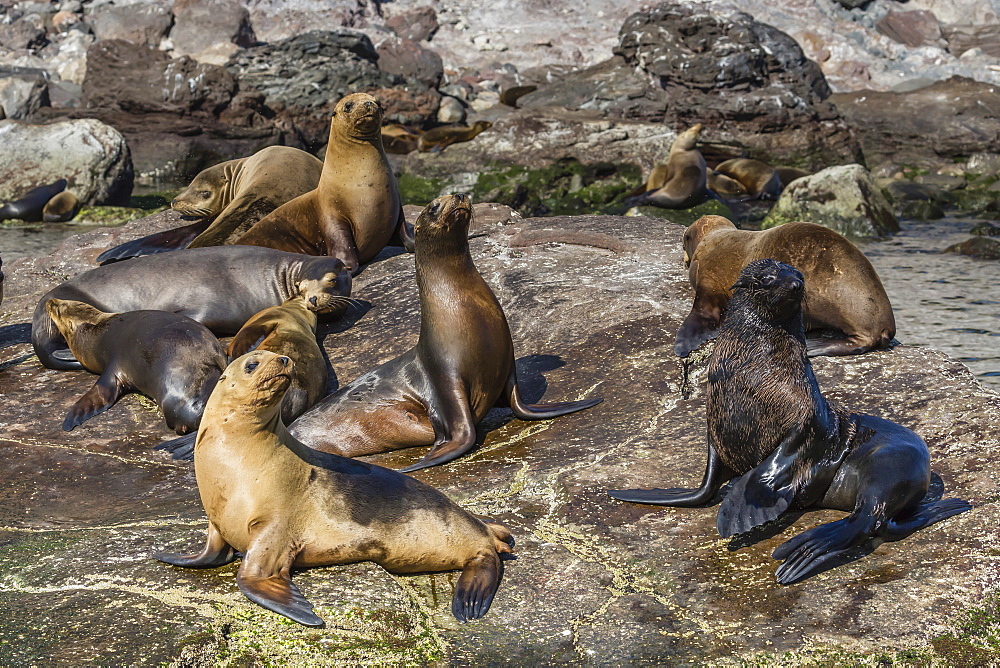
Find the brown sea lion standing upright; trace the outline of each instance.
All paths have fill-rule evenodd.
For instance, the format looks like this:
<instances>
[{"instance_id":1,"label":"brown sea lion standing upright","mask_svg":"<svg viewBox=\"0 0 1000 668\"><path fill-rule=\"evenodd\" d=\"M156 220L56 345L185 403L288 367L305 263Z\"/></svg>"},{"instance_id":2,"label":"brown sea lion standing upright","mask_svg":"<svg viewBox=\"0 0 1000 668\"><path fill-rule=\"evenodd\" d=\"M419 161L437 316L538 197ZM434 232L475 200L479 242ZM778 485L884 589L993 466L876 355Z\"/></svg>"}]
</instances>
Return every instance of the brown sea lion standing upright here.
<instances>
[{"instance_id":1,"label":"brown sea lion standing upright","mask_svg":"<svg viewBox=\"0 0 1000 668\"><path fill-rule=\"evenodd\" d=\"M209 400L196 443L194 458L199 493L209 522L207 541L200 554L158 553L156 559L178 566L199 568L223 566L243 554L235 582L250 600L309 627L324 624L291 580L292 569L370 561L393 573L418 573L461 569L452 598L452 613L462 622L482 617L489 609L500 582L503 567L499 554L511 552L512 536L503 525L482 522L430 486L390 469L310 449L287 433L280 416L281 398L290 384L294 363L287 357L266 351L254 351L231 362Z\"/></svg>"},{"instance_id":2,"label":"brown sea lion standing upright","mask_svg":"<svg viewBox=\"0 0 1000 668\"><path fill-rule=\"evenodd\" d=\"M411 471L456 459L475 445L476 426L494 405L509 406L516 417L526 420L548 419L594 406L602 399L535 405L525 403L520 396L510 330L499 302L474 265L467 242L472 209L468 195L458 194L436 199L425 208L416 221L415 265L421 308L420 334L416 347L354 380L306 412L290 426L291 434L313 448L352 457L418 446L433 446L424 459L402 471Z\"/></svg>"},{"instance_id":3,"label":"brown sea lion standing upright","mask_svg":"<svg viewBox=\"0 0 1000 668\"><path fill-rule=\"evenodd\" d=\"M652 171L646 183L646 191L630 202L637 205L648 204L666 208L680 209L693 207L705 201L707 197L707 169L705 161L697 146L703 126L701 122L677 135L671 147L667 162L656 166Z\"/></svg>"},{"instance_id":4,"label":"brown sea lion standing upright","mask_svg":"<svg viewBox=\"0 0 1000 668\"><path fill-rule=\"evenodd\" d=\"M889 346L896 331L892 307L876 272L865 256L848 240L833 230L812 223L796 222L761 231L739 231L732 222L722 216L703 216L684 232L685 263L689 266L689 278L695 293L692 309L676 334L675 351L682 358L715 335L728 302L730 289L744 265L756 259L771 258L798 267L807 278L807 292L803 305L806 332L811 334L808 344L810 356L860 354Z\"/></svg>"},{"instance_id":5,"label":"brown sea lion standing upright","mask_svg":"<svg viewBox=\"0 0 1000 668\"><path fill-rule=\"evenodd\" d=\"M249 157L223 162L201 171L183 191L172 200L170 207L184 215L201 218L197 222L137 239L107 250L97 258L98 263L117 261L137 256L185 248L207 247L232 243L266 215L293 199L316 188L323 166L322 161L307 152L292 147L272 146L260 150Z\"/></svg>"},{"instance_id":6,"label":"brown sea lion standing upright","mask_svg":"<svg viewBox=\"0 0 1000 668\"><path fill-rule=\"evenodd\" d=\"M958 499L937 500L927 494L931 477L927 445L917 434L897 424L873 416L848 412L827 402L821 393L807 355L801 304L809 285L792 266L769 259L754 260L740 274L707 369L708 461L700 489L645 489L609 491L618 500L672 506L708 505L725 482L738 477L720 507L716 527L723 538L742 533L775 519L787 509L828 508L849 512L849 517L811 529L777 547L773 557L786 560L776 572L778 583L791 584L827 568L872 537L881 541L897 541L925 526L970 509L969 503Z\"/></svg>"},{"instance_id":7,"label":"brown sea lion standing upright","mask_svg":"<svg viewBox=\"0 0 1000 668\"><path fill-rule=\"evenodd\" d=\"M783 185L777 171L769 165L761 161L747 158L735 158L723 162L714 167L716 171L737 181L743 186L752 198L763 199L777 199L781 192Z\"/></svg>"},{"instance_id":8,"label":"brown sea lion standing upright","mask_svg":"<svg viewBox=\"0 0 1000 668\"><path fill-rule=\"evenodd\" d=\"M360 265L370 260L396 237L396 241L412 249L412 229L405 221L396 179L383 149L381 134L383 110L378 99L365 93L354 93L342 98L336 106L330 126L330 133L323 168L317 188L286 203L261 220L234 243L262 246L298 253L329 256L341 259L353 273L359 272Z\"/></svg>"}]
</instances>

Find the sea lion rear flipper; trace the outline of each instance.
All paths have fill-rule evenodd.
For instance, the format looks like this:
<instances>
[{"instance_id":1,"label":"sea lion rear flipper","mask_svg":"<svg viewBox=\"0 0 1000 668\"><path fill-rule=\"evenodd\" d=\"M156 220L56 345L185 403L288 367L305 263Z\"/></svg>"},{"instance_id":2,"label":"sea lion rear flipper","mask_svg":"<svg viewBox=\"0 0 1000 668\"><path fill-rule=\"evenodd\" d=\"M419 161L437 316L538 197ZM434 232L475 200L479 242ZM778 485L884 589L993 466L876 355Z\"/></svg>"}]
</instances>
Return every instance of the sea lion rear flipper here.
<instances>
[{"instance_id":1,"label":"sea lion rear flipper","mask_svg":"<svg viewBox=\"0 0 1000 668\"><path fill-rule=\"evenodd\" d=\"M51 352L51 357L64 362L79 362L70 349L66 348L67 349L58 349ZM80 368L82 368L81 364Z\"/></svg>"},{"instance_id":2,"label":"sea lion rear flipper","mask_svg":"<svg viewBox=\"0 0 1000 668\"><path fill-rule=\"evenodd\" d=\"M519 393L516 375L516 371L512 369L507 382L503 396L508 397L509 406L516 417L522 420L539 420L550 419L582 410L592 407L602 402L604 398L596 398L578 401L548 403L544 404L529 404L524 402Z\"/></svg>"},{"instance_id":3,"label":"sea lion rear flipper","mask_svg":"<svg viewBox=\"0 0 1000 668\"><path fill-rule=\"evenodd\" d=\"M205 546L199 554L183 554L162 552L154 554L154 558L172 565L190 568L215 568L229 563L236 559L236 551L222 537L215 525L210 520L208 528L208 532Z\"/></svg>"},{"instance_id":4,"label":"sea lion rear flipper","mask_svg":"<svg viewBox=\"0 0 1000 668\"><path fill-rule=\"evenodd\" d=\"M462 622L480 618L486 614L498 589L502 575L502 563L495 551L482 550L477 555L466 562L455 588L452 604L452 612L457 619Z\"/></svg>"},{"instance_id":5,"label":"sea lion rear flipper","mask_svg":"<svg viewBox=\"0 0 1000 668\"><path fill-rule=\"evenodd\" d=\"M171 453L173 459L189 461L193 459L197 432L194 432L160 443L154 447L154 450L164 450Z\"/></svg>"},{"instance_id":6,"label":"sea lion rear flipper","mask_svg":"<svg viewBox=\"0 0 1000 668\"><path fill-rule=\"evenodd\" d=\"M120 382L113 370L109 366L93 385L74 405L69 411L62 426L63 430L70 431L94 416L113 406L127 391L127 387Z\"/></svg>"},{"instance_id":7,"label":"sea lion rear flipper","mask_svg":"<svg viewBox=\"0 0 1000 668\"><path fill-rule=\"evenodd\" d=\"M834 522L820 525L802 533L779 546L772 555L775 559L785 559L784 563L776 570L776 579L781 584L791 584L802 580L823 570L824 564L844 558L849 550L860 545L875 534L876 521L871 513L855 513L845 518Z\"/></svg>"},{"instance_id":8,"label":"sea lion rear flipper","mask_svg":"<svg viewBox=\"0 0 1000 668\"><path fill-rule=\"evenodd\" d=\"M734 472L723 464L719 458L715 449L709 446L706 468L700 488L696 490L680 488L663 489L659 488L647 489L609 490L607 495L619 500L645 504L684 507L699 506L709 504L715 496L720 487L727 481L733 477Z\"/></svg>"},{"instance_id":9,"label":"sea lion rear flipper","mask_svg":"<svg viewBox=\"0 0 1000 668\"><path fill-rule=\"evenodd\" d=\"M271 333L277 326L277 322L273 322L269 324L254 323L253 325L243 326L231 341L227 350L227 355L230 361L257 348Z\"/></svg>"},{"instance_id":10,"label":"sea lion rear flipper","mask_svg":"<svg viewBox=\"0 0 1000 668\"><path fill-rule=\"evenodd\" d=\"M257 537L251 544L237 572L237 583L243 594L253 602L306 626L321 627L325 624L313 611L313 607L292 582L290 575L290 564L280 567L267 561L273 561L275 548L255 550L254 544L270 538Z\"/></svg>"},{"instance_id":11,"label":"sea lion rear flipper","mask_svg":"<svg viewBox=\"0 0 1000 668\"><path fill-rule=\"evenodd\" d=\"M406 221L402 208L401 206L398 216L397 227L388 245L397 246L402 246L407 252L414 253L415 243L414 226Z\"/></svg>"},{"instance_id":12,"label":"sea lion rear flipper","mask_svg":"<svg viewBox=\"0 0 1000 668\"><path fill-rule=\"evenodd\" d=\"M128 259L139 256L164 252L184 248L211 224L213 218L209 217L192 224L156 233L116 246L101 253L97 258L97 264L105 264Z\"/></svg>"}]
</instances>

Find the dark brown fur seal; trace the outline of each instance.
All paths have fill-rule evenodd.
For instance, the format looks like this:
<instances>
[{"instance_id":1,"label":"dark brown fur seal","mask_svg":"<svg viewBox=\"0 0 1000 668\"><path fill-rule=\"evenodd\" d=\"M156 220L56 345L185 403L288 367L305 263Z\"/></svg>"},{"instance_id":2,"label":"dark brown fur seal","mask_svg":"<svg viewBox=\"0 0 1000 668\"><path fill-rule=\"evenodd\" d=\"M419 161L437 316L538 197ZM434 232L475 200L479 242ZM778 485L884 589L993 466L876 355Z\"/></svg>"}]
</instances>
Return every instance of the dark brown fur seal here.
<instances>
[{"instance_id":1,"label":"dark brown fur seal","mask_svg":"<svg viewBox=\"0 0 1000 668\"><path fill-rule=\"evenodd\" d=\"M45 205L42 212L42 218L44 222L65 222L73 219L81 208L81 204L76 195L69 191L64 191L57 194L48 201Z\"/></svg>"},{"instance_id":2,"label":"dark brown fur seal","mask_svg":"<svg viewBox=\"0 0 1000 668\"><path fill-rule=\"evenodd\" d=\"M697 146L703 126L699 123L677 135L671 147L667 163L655 166L647 180L645 192L629 201L634 205L652 205L667 208L681 209L693 207L705 201L707 197L707 167L704 159Z\"/></svg>"},{"instance_id":3,"label":"dark brown fur seal","mask_svg":"<svg viewBox=\"0 0 1000 668\"><path fill-rule=\"evenodd\" d=\"M383 149L380 130L383 114L381 103L373 96L363 93L355 93L340 99L334 111L322 174L317 188L286 203L261 220L234 243L261 246L298 253L329 256L341 259L354 274L393 240L412 249L412 231L404 218L397 183Z\"/></svg>"},{"instance_id":4,"label":"dark brown fur seal","mask_svg":"<svg viewBox=\"0 0 1000 668\"><path fill-rule=\"evenodd\" d=\"M524 404L519 393L510 331L500 303L474 266L467 240L472 208L468 196L461 194L438 198L425 208L416 221L416 274L421 306L421 331L415 348L359 377L306 412L290 426L291 434L311 447L352 457L417 446L434 446L422 461L402 470L411 471L456 459L475 445L476 425L494 405L509 406L518 418L526 420L549 419L596 405L601 399L538 405Z\"/></svg>"},{"instance_id":5,"label":"dark brown fur seal","mask_svg":"<svg viewBox=\"0 0 1000 668\"><path fill-rule=\"evenodd\" d=\"M844 336L836 338L809 338L809 356L860 354L889 346L895 333L895 321L890 303L877 274L869 261L850 241L830 229L809 223L791 223L760 232L738 230L732 222L722 216L704 216L691 225L684 233L685 260L695 295L692 309L676 335L675 351L681 358L714 336L729 300L729 290L743 266L756 259L771 258L797 266L806 275L808 290L804 303L805 331L817 333L821 330L839 330Z\"/></svg>"},{"instance_id":6,"label":"dark brown fur seal","mask_svg":"<svg viewBox=\"0 0 1000 668\"><path fill-rule=\"evenodd\" d=\"M674 506L707 505L726 481L738 477L719 509L717 528L723 537L744 533L778 517L787 509L830 508L851 513L846 518L810 529L775 549L774 557L786 561L776 572L778 583L790 584L831 566L849 550L873 538L883 541L899 540L923 527L969 509L969 504L959 499L934 500L927 495L930 476L928 447L916 433L894 423L869 415L850 413L828 403L820 392L806 350L801 304L805 291L803 275L792 267L766 258L750 263L740 274L708 367L708 461L702 485L698 490L668 489L610 491L609 495L620 500Z\"/></svg>"},{"instance_id":7,"label":"dark brown fur seal","mask_svg":"<svg viewBox=\"0 0 1000 668\"><path fill-rule=\"evenodd\" d=\"M715 167L716 171L733 179L740 183L752 198L763 199L777 199L782 189L782 182L776 170L762 161L746 158L735 158L721 163Z\"/></svg>"},{"instance_id":8,"label":"dark brown fur seal","mask_svg":"<svg viewBox=\"0 0 1000 668\"><path fill-rule=\"evenodd\" d=\"M0 207L0 221L10 219L18 219L30 222L43 221L43 211L46 204L56 195L65 190L67 183L66 179L60 179L50 184L30 189L24 196L17 200L9 202Z\"/></svg>"},{"instance_id":9,"label":"dark brown fur seal","mask_svg":"<svg viewBox=\"0 0 1000 668\"><path fill-rule=\"evenodd\" d=\"M351 278L342 262L334 258L320 258L255 247L222 246L214 248L192 249L147 256L96 268L68 280L46 293L35 308L32 327L32 345L42 364L53 369L78 369L84 367L65 350L65 342L45 310L45 303L52 298L70 299L85 302L107 312L122 312L145 309L167 311L187 316L203 324L218 335L234 335L255 313L281 303L294 295L304 295L311 309L320 312L335 312L344 306L342 298L350 295Z\"/></svg>"},{"instance_id":10,"label":"dark brown fur seal","mask_svg":"<svg viewBox=\"0 0 1000 668\"><path fill-rule=\"evenodd\" d=\"M470 126L449 125L436 127L422 134L418 140L418 148L420 152L439 152L451 144L469 141L493 125L488 121L478 121Z\"/></svg>"},{"instance_id":11,"label":"dark brown fur seal","mask_svg":"<svg viewBox=\"0 0 1000 668\"><path fill-rule=\"evenodd\" d=\"M73 355L87 370L101 375L93 386L70 410L63 424L63 429L69 431L112 406L124 395L137 390L154 399L162 411L168 426L179 434L185 434L197 428L208 397L226 366L226 355L220 342L206 327L187 317L162 311L141 310L124 313L106 313L80 301L49 299L45 306L47 313L65 339Z\"/></svg>"},{"instance_id":12,"label":"dark brown fur seal","mask_svg":"<svg viewBox=\"0 0 1000 668\"><path fill-rule=\"evenodd\" d=\"M431 486L389 469L310 449L286 432L278 409L295 365L288 357L258 350L237 359L227 368L207 406L197 440L194 459L199 492L209 521L207 542L200 554L187 555L163 553L153 555L159 560L182 567L217 567L235 560L237 551L244 554L235 580L243 593L252 601L306 626L321 626L323 622L291 580L291 569L371 561L396 574L461 569L452 601L452 613L462 622L486 615L503 574L500 554L510 552L511 534L504 526L480 521Z\"/></svg>"},{"instance_id":13,"label":"dark brown fur seal","mask_svg":"<svg viewBox=\"0 0 1000 668\"><path fill-rule=\"evenodd\" d=\"M149 254L184 248L208 247L232 243L266 215L293 199L316 188L324 165L317 157L299 149L282 146L273 146L262 149L249 157L227 161L205 169L196 176L185 190L172 200L171 208L187 216L200 218L195 223L146 236L105 251L97 259L99 264Z\"/></svg>"}]
</instances>

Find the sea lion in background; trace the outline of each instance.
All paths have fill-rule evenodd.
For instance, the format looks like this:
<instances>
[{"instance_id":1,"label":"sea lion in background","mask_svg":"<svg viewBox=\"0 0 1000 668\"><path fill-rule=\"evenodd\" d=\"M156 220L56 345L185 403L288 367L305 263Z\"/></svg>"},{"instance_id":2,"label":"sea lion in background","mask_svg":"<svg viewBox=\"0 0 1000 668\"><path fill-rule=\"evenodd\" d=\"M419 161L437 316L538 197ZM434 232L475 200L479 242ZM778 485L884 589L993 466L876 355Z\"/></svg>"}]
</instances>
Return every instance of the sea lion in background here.
<instances>
[{"instance_id":1,"label":"sea lion in background","mask_svg":"<svg viewBox=\"0 0 1000 668\"><path fill-rule=\"evenodd\" d=\"M398 124L391 124L382 127L380 131L384 149L386 153L401 154L407 154L418 149L418 139L422 133Z\"/></svg>"},{"instance_id":2,"label":"sea lion in background","mask_svg":"<svg viewBox=\"0 0 1000 668\"><path fill-rule=\"evenodd\" d=\"M293 295L302 295L313 311L332 314L346 307L352 280L342 262L335 258L307 256L262 248L223 246L147 256L96 268L68 280L49 291L41 298L34 312L31 337L34 350L43 366L55 369L79 369L84 367L65 350L65 342L45 310L45 304L51 297L81 301L107 312L122 312L145 309L167 311L187 316L205 325L218 336L236 334L247 320L263 309L280 304Z\"/></svg>"},{"instance_id":3,"label":"sea lion in background","mask_svg":"<svg viewBox=\"0 0 1000 668\"><path fill-rule=\"evenodd\" d=\"M716 166L715 170L739 182L746 190L752 198L763 199L777 199L782 189L782 182L776 170L762 161L746 158L735 158L723 162Z\"/></svg>"},{"instance_id":4,"label":"sea lion in background","mask_svg":"<svg viewBox=\"0 0 1000 668\"><path fill-rule=\"evenodd\" d=\"M290 426L290 433L311 447L327 452L353 457L418 446L434 446L421 461L401 470L412 471L453 460L474 447L477 425L494 405L509 406L516 417L525 420L549 419L594 406L602 399L535 405L523 403L519 391L510 330L500 304L475 267L467 242L472 210L468 195L459 194L438 198L426 207L416 221L415 268L421 308L420 334L416 347L354 380L306 412Z\"/></svg>"},{"instance_id":5,"label":"sea lion in background","mask_svg":"<svg viewBox=\"0 0 1000 668\"><path fill-rule=\"evenodd\" d=\"M726 481L739 476L720 507L716 526L723 538L742 533L779 517L786 509L829 508L851 513L846 518L810 529L779 546L772 556L785 560L776 572L778 583L790 584L808 577L871 538L886 541L900 540L920 528L970 509L970 504L957 498L935 501L927 495L930 476L928 448L913 431L878 417L848 412L827 402L820 391L807 355L801 304L806 291L802 274L786 264L767 259L752 261L740 274L708 367L708 460L702 484L698 490L666 489L609 491L609 495L620 500L671 506L707 505Z\"/></svg>"},{"instance_id":6,"label":"sea lion in background","mask_svg":"<svg viewBox=\"0 0 1000 668\"><path fill-rule=\"evenodd\" d=\"M96 258L100 264L187 247L194 248L231 244L265 216L289 201L316 188L324 165L318 158L300 149L282 146L271 146L258 151L250 157L227 161L205 169L194 178L187 188L171 201L171 208L186 216L200 218L195 223L146 236L109 249Z\"/></svg>"},{"instance_id":7,"label":"sea lion in background","mask_svg":"<svg viewBox=\"0 0 1000 668\"><path fill-rule=\"evenodd\" d=\"M729 300L729 291L743 267L754 259L771 258L798 267L807 278L807 291L803 306L806 331L814 333L808 343L810 356L827 355L853 355L889 347L895 334L895 323L891 305L876 271L861 251L843 236L830 229L810 223L794 222L763 231L739 231L732 222L722 216L704 216L693 223L684 233L685 261L695 296L691 312L683 322L676 336L675 353L683 358L707 340L713 339ZM819 336L822 330L838 330L844 335L833 338Z\"/></svg>"},{"instance_id":8,"label":"sea lion in background","mask_svg":"<svg viewBox=\"0 0 1000 668\"><path fill-rule=\"evenodd\" d=\"M236 240L237 244L262 246L298 253L329 256L341 259L352 273L358 273L361 264L370 260L396 237L396 242L412 250L412 228L405 222L397 183L383 149L380 130L384 111L378 99L365 93L355 93L346 96L337 103L331 122L325 161L317 188L286 203L269 214Z\"/></svg>"},{"instance_id":9,"label":"sea lion in background","mask_svg":"<svg viewBox=\"0 0 1000 668\"><path fill-rule=\"evenodd\" d=\"M50 298L45 305L46 312L65 339L73 355L87 370L100 375L94 386L73 405L63 424L63 429L69 431L112 406L125 394L138 391L153 398L162 411L168 426L180 435L196 430L207 400L227 363L225 351L216 337L203 325L182 315L154 310L142 310L123 313L107 313L83 302Z\"/></svg>"},{"instance_id":10,"label":"sea lion in background","mask_svg":"<svg viewBox=\"0 0 1000 668\"><path fill-rule=\"evenodd\" d=\"M59 179L51 184L32 188L23 196L17 200L9 202L0 207L0 220L17 219L29 222L38 222L43 220L43 211L46 204L54 197L66 188L67 183L66 179Z\"/></svg>"},{"instance_id":11,"label":"sea lion in background","mask_svg":"<svg viewBox=\"0 0 1000 668\"><path fill-rule=\"evenodd\" d=\"M231 362L209 400L195 446L194 462L199 492L209 522L207 541L199 555L159 553L153 557L173 565L192 568L219 567L244 554L235 579L241 591L253 602L307 626L321 626L323 622L291 580L291 569L371 561L393 573L416 573L462 569L453 594L452 613L462 622L485 616L499 585L503 569L499 554L511 552L512 535L504 526L480 521L434 488L395 471L308 448L288 433L279 415L282 396L290 384L294 361L267 351L254 351Z\"/></svg>"},{"instance_id":12,"label":"sea lion in background","mask_svg":"<svg viewBox=\"0 0 1000 668\"><path fill-rule=\"evenodd\" d=\"M651 172L646 184L646 191L630 202L634 205L652 205L667 208L683 209L692 207L704 202L707 197L707 168L704 158L696 146L704 125L700 123L677 135L671 147L667 162L656 166Z\"/></svg>"},{"instance_id":13,"label":"sea lion in background","mask_svg":"<svg viewBox=\"0 0 1000 668\"><path fill-rule=\"evenodd\" d=\"M792 167L776 167L775 169L781 181L783 187L800 178L812 175L812 172Z\"/></svg>"},{"instance_id":14,"label":"sea lion in background","mask_svg":"<svg viewBox=\"0 0 1000 668\"><path fill-rule=\"evenodd\" d=\"M57 194L48 201L45 205L42 212L42 218L44 222L65 222L73 219L81 208L81 204L76 195L69 191L64 191Z\"/></svg>"},{"instance_id":15,"label":"sea lion in background","mask_svg":"<svg viewBox=\"0 0 1000 668\"><path fill-rule=\"evenodd\" d=\"M750 195L740 182L721 173L710 169L707 172L707 189L714 193L720 199L726 201L741 201L750 199Z\"/></svg>"},{"instance_id":16,"label":"sea lion in background","mask_svg":"<svg viewBox=\"0 0 1000 668\"><path fill-rule=\"evenodd\" d=\"M423 133L418 140L418 148L420 152L439 152L451 144L469 141L493 125L488 121L477 121L470 126L448 125L436 127Z\"/></svg>"}]
</instances>

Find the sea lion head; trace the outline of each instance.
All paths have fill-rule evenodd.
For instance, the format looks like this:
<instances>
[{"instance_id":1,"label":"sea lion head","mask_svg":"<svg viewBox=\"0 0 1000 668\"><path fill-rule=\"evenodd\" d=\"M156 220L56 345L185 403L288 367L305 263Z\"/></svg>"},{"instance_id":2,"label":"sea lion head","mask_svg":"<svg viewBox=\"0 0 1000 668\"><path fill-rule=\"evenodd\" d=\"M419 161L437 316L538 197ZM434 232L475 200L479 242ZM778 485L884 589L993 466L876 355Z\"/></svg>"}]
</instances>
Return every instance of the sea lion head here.
<instances>
[{"instance_id":1,"label":"sea lion head","mask_svg":"<svg viewBox=\"0 0 1000 668\"><path fill-rule=\"evenodd\" d=\"M795 267L772 259L760 259L749 263L741 272L733 288L733 300L730 305L730 310L737 308L750 308L767 321L777 321L784 320L801 312L801 304L804 294L804 277Z\"/></svg>"},{"instance_id":2,"label":"sea lion head","mask_svg":"<svg viewBox=\"0 0 1000 668\"><path fill-rule=\"evenodd\" d=\"M685 266L689 266L697 247L709 234L722 229L737 229L735 225L725 217L716 215L707 215L700 218L690 225L685 231L683 237L684 259Z\"/></svg>"},{"instance_id":3,"label":"sea lion head","mask_svg":"<svg viewBox=\"0 0 1000 668\"><path fill-rule=\"evenodd\" d=\"M488 129L492 127L493 123L489 121L481 120L475 122L472 127L477 133L477 134Z\"/></svg>"},{"instance_id":4,"label":"sea lion head","mask_svg":"<svg viewBox=\"0 0 1000 668\"><path fill-rule=\"evenodd\" d=\"M98 324L112 315L99 310L91 305L80 301L52 298L46 302L46 311L59 330L67 339L75 335L81 326Z\"/></svg>"},{"instance_id":5,"label":"sea lion head","mask_svg":"<svg viewBox=\"0 0 1000 668\"><path fill-rule=\"evenodd\" d=\"M678 134L670 150L691 150L695 148L700 137L701 132L703 128L703 124L699 123Z\"/></svg>"},{"instance_id":6,"label":"sea lion head","mask_svg":"<svg viewBox=\"0 0 1000 668\"><path fill-rule=\"evenodd\" d=\"M375 97L366 93L352 93L341 99L336 105L331 122L331 131L337 130L353 138L369 138L380 134L384 112L381 102Z\"/></svg>"},{"instance_id":7,"label":"sea lion head","mask_svg":"<svg viewBox=\"0 0 1000 668\"><path fill-rule=\"evenodd\" d=\"M467 239L472 217L472 205L470 196L465 193L459 193L437 198L427 205L420 214L414 224L414 230L417 246L424 240L462 239L463 243Z\"/></svg>"},{"instance_id":8,"label":"sea lion head","mask_svg":"<svg viewBox=\"0 0 1000 668\"><path fill-rule=\"evenodd\" d=\"M350 302L352 283L350 270L340 259L323 256L304 261L296 285L298 293L304 300L308 309L318 313L329 313L339 308L345 309Z\"/></svg>"},{"instance_id":9,"label":"sea lion head","mask_svg":"<svg viewBox=\"0 0 1000 668\"><path fill-rule=\"evenodd\" d=\"M218 383L209 400L210 407L215 407L222 401L228 408L239 407L249 413L279 411L282 398L292 382L292 371L294 363L289 357L265 350L254 350L239 357L231 362L220 377Z\"/></svg>"},{"instance_id":10,"label":"sea lion head","mask_svg":"<svg viewBox=\"0 0 1000 668\"><path fill-rule=\"evenodd\" d=\"M229 178L225 169L226 163L221 163L204 170L197 175L186 189L171 201L170 207L186 216L203 217L214 216L221 212Z\"/></svg>"}]
</instances>

